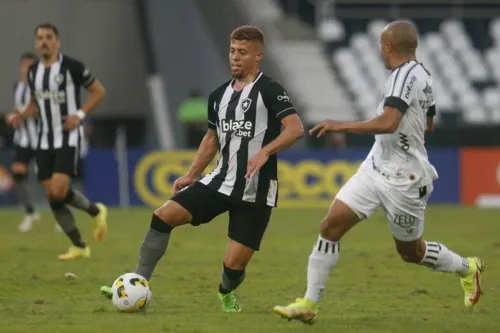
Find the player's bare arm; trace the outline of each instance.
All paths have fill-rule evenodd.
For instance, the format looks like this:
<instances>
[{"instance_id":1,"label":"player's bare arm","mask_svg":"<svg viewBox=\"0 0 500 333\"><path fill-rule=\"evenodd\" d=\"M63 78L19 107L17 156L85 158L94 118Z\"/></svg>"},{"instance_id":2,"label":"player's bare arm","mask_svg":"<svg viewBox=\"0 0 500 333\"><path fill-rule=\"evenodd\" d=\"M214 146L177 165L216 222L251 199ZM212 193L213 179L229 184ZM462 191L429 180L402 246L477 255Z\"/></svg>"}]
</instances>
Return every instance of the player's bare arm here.
<instances>
[{"instance_id":1,"label":"player's bare arm","mask_svg":"<svg viewBox=\"0 0 500 333\"><path fill-rule=\"evenodd\" d=\"M104 87L100 81L96 79L88 88L88 97L86 103L81 107L79 111L83 112L83 114L75 114L67 116L65 118L64 128L68 130L72 130L79 126L85 117L102 101L105 96L106 92Z\"/></svg>"},{"instance_id":2,"label":"player's bare arm","mask_svg":"<svg viewBox=\"0 0 500 333\"><path fill-rule=\"evenodd\" d=\"M216 131L212 129L208 129L206 134L203 139L199 147L195 157L191 166L186 175L176 180L174 184L174 193L191 184L197 180L208 165L212 161L215 156L217 152L218 146L218 139Z\"/></svg>"},{"instance_id":3,"label":"player's bare arm","mask_svg":"<svg viewBox=\"0 0 500 333\"><path fill-rule=\"evenodd\" d=\"M434 117L432 116L427 116L427 126L426 133L429 133L434 132L435 128L434 123Z\"/></svg>"},{"instance_id":4,"label":"player's bare arm","mask_svg":"<svg viewBox=\"0 0 500 333\"><path fill-rule=\"evenodd\" d=\"M331 131L349 132L359 134L375 134L394 133L398 127L403 115L403 113L397 109L389 106L385 106L383 114L377 116L367 121L361 122L340 122L332 120L326 120L316 126L310 130L310 134L312 135L317 132L317 137L320 137Z\"/></svg>"},{"instance_id":5,"label":"player's bare arm","mask_svg":"<svg viewBox=\"0 0 500 333\"><path fill-rule=\"evenodd\" d=\"M434 117L436 114L436 105L434 104L428 109L427 114L427 119L426 123L427 127L425 133L435 132L433 131L435 130L434 123Z\"/></svg>"},{"instance_id":6,"label":"player's bare arm","mask_svg":"<svg viewBox=\"0 0 500 333\"><path fill-rule=\"evenodd\" d=\"M260 152L248 161L246 177L247 178L255 176L260 169L267 161L270 156L289 147L301 138L303 137L304 133L302 122L297 114L292 114L284 118L283 118L281 122L284 127L284 129L277 138L261 149Z\"/></svg>"}]
</instances>

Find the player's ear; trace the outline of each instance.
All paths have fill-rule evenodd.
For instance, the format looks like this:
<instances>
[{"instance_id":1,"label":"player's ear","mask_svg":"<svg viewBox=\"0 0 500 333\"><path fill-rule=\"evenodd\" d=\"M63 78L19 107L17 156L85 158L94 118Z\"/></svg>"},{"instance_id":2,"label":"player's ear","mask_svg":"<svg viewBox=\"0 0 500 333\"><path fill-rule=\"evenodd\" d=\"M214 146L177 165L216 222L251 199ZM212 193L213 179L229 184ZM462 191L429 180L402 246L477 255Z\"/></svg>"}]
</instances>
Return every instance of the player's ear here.
<instances>
[{"instance_id":1,"label":"player's ear","mask_svg":"<svg viewBox=\"0 0 500 333\"><path fill-rule=\"evenodd\" d=\"M263 51L261 50L257 52L256 57L256 61L261 61L263 57Z\"/></svg>"}]
</instances>

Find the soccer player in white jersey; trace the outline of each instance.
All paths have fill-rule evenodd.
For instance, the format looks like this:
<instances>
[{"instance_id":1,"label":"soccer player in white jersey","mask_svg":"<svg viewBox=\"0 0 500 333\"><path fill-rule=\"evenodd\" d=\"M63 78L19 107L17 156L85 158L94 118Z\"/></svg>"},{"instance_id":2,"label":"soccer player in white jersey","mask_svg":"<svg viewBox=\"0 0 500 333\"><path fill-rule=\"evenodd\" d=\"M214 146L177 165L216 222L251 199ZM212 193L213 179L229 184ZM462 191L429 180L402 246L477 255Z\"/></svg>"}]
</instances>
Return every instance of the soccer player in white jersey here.
<instances>
[{"instance_id":1,"label":"soccer player in white jersey","mask_svg":"<svg viewBox=\"0 0 500 333\"><path fill-rule=\"evenodd\" d=\"M432 92L432 76L416 59L417 31L411 23L404 21L395 21L386 26L381 35L381 49L386 67L392 71L385 88L385 96L378 106L376 116L366 122L340 122L327 119L309 131L321 136L330 131L340 131L363 134L375 133L375 142L369 154L356 173L338 193L320 227L320 234L309 258L307 274L307 290L305 296L286 306L275 306L274 311L285 318L311 321L318 312L318 303L327 280L339 257L339 243L344 234L360 221L369 217L380 207L384 208L396 245L396 249L404 261L426 266L435 270L456 273L460 278L465 294L465 307L471 307L478 302L481 295L480 276L485 267L484 261L476 257L465 258L453 252L441 243L423 240L422 236L424 228L424 214L427 201L433 190L433 181L439 176L429 161L424 144L425 131L432 131L435 112L435 104Z\"/></svg>"}]
</instances>

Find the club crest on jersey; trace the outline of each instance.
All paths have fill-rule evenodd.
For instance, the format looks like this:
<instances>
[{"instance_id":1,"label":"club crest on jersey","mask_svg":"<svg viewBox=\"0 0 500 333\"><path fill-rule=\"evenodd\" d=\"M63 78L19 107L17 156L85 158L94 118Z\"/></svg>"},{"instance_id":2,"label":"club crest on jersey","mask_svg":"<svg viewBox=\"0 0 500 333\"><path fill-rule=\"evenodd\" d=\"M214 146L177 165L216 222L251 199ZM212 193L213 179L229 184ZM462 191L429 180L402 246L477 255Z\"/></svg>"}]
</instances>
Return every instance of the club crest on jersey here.
<instances>
[{"instance_id":1,"label":"club crest on jersey","mask_svg":"<svg viewBox=\"0 0 500 333\"><path fill-rule=\"evenodd\" d=\"M64 78L63 74L59 74L55 76L54 79L54 80L57 85L61 85L63 83L64 79Z\"/></svg>"},{"instance_id":2,"label":"club crest on jersey","mask_svg":"<svg viewBox=\"0 0 500 333\"><path fill-rule=\"evenodd\" d=\"M241 103L241 109L243 113L244 113L248 111L251 105L252 101L250 98L245 98Z\"/></svg>"}]
</instances>

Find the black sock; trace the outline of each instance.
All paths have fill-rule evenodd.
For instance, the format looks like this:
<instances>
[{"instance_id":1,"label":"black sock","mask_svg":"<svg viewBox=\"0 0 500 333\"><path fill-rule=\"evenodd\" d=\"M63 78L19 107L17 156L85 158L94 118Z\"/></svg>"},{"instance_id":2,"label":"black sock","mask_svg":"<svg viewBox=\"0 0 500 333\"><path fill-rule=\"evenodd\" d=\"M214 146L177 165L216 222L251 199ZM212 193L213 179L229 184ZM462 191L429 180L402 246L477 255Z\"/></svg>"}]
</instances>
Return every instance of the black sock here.
<instances>
[{"instance_id":1,"label":"black sock","mask_svg":"<svg viewBox=\"0 0 500 333\"><path fill-rule=\"evenodd\" d=\"M221 294L225 294L229 293L237 288L243 281L245 277L245 270L234 270L227 267L223 264L223 270L221 274L221 282L219 286L219 291Z\"/></svg>"},{"instance_id":2,"label":"black sock","mask_svg":"<svg viewBox=\"0 0 500 333\"><path fill-rule=\"evenodd\" d=\"M150 226L141 245L139 253L139 260L135 272L149 280L157 264L166 252L168 246L171 230L172 232L172 227L167 224L154 214L153 214Z\"/></svg>"},{"instance_id":3,"label":"black sock","mask_svg":"<svg viewBox=\"0 0 500 333\"><path fill-rule=\"evenodd\" d=\"M85 242L83 241L74 221L74 217L69 209L63 201L51 201L50 205L56 220L63 230L67 235L75 246L83 248L86 246Z\"/></svg>"},{"instance_id":4,"label":"black sock","mask_svg":"<svg viewBox=\"0 0 500 333\"><path fill-rule=\"evenodd\" d=\"M32 204L31 199L28 182L27 181L27 174L23 174L15 173L14 172L13 177L16 183L17 192L18 192L19 199L24 207L27 214L33 214L34 212L34 208Z\"/></svg>"},{"instance_id":5,"label":"black sock","mask_svg":"<svg viewBox=\"0 0 500 333\"><path fill-rule=\"evenodd\" d=\"M84 194L74 189L70 188L64 200L65 203L70 205L73 207L77 208L86 212L93 217L99 214L99 208L94 204L96 203L91 202L86 198Z\"/></svg>"},{"instance_id":6,"label":"black sock","mask_svg":"<svg viewBox=\"0 0 500 333\"><path fill-rule=\"evenodd\" d=\"M81 248L85 248L86 244L85 243L82 239L81 234L80 234L78 229L75 229L71 231L66 233L74 245Z\"/></svg>"}]
</instances>

